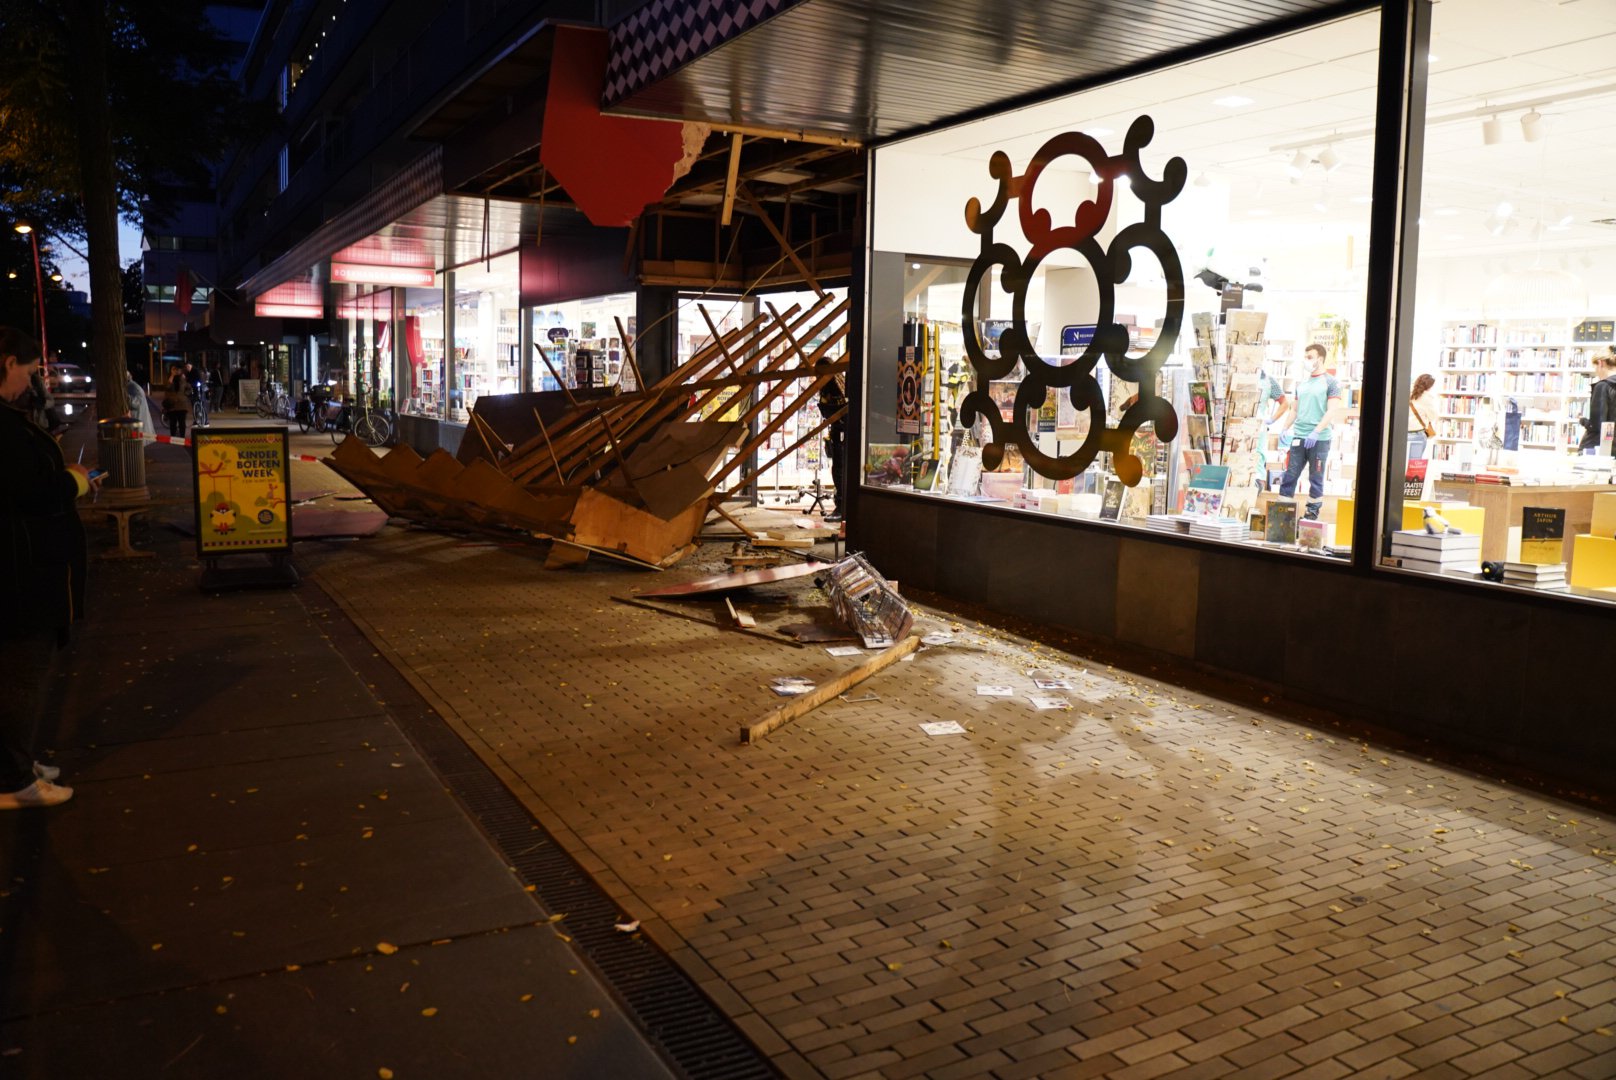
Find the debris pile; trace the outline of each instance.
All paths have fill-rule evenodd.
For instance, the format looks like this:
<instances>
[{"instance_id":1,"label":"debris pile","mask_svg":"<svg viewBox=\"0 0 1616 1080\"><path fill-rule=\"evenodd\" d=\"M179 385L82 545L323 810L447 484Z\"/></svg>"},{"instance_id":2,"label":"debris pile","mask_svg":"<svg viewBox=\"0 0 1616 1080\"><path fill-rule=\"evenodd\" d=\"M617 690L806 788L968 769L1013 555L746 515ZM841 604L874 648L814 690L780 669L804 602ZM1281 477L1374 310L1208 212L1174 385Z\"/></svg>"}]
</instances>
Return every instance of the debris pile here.
<instances>
[{"instance_id":1,"label":"debris pile","mask_svg":"<svg viewBox=\"0 0 1616 1080\"><path fill-rule=\"evenodd\" d=\"M389 514L433 525L508 530L555 542L546 565L573 565L594 552L652 567L671 566L691 551L709 511L734 492L721 490L726 481L848 364L845 356L827 357L847 334L846 301L834 304L828 293L804 310L794 305L782 314L772 306L743 326L720 335L704 307L700 312L715 332L711 343L665 378L646 389L619 393L568 391L479 398L458 457L440 449L424 459L409 446L396 446L379 457L359 439L348 437L326 461ZM759 471L767 469L830 426L837 413L805 433ZM815 342L809 353L798 342Z\"/></svg>"}]
</instances>

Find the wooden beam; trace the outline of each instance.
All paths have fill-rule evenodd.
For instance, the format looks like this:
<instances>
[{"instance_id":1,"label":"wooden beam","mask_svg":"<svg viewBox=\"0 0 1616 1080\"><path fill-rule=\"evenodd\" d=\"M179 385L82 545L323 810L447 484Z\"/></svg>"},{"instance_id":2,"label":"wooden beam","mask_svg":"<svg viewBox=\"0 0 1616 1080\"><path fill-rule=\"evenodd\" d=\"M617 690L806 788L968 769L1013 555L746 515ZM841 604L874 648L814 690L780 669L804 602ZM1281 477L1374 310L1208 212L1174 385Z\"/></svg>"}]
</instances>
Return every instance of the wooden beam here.
<instances>
[{"instance_id":1,"label":"wooden beam","mask_svg":"<svg viewBox=\"0 0 1616 1080\"><path fill-rule=\"evenodd\" d=\"M614 316L614 320L617 326L624 351L625 357L635 377L635 389L640 392L647 388L636 362L630 340L620 316Z\"/></svg>"},{"instance_id":2,"label":"wooden beam","mask_svg":"<svg viewBox=\"0 0 1616 1080\"><path fill-rule=\"evenodd\" d=\"M719 220L720 225L727 227L731 224L735 199L743 136L736 132L732 137L722 209Z\"/></svg>"},{"instance_id":3,"label":"wooden beam","mask_svg":"<svg viewBox=\"0 0 1616 1080\"><path fill-rule=\"evenodd\" d=\"M740 193L761 219L782 250L805 280L819 296L825 296L825 291L794 250L766 210L755 197L749 188L743 185L740 189Z\"/></svg>"},{"instance_id":4,"label":"wooden beam","mask_svg":"<svg viewBox=\"0 0 1616 1080\"><path fill-rule=\"evenodd\" d=\"M806 714L916 651L921 645L920 635L911 635L868 660L807 694L795 697L754 723L740 728L741 741L748 744L757 742L778 728Z\"/></svg>"}]
</instances>

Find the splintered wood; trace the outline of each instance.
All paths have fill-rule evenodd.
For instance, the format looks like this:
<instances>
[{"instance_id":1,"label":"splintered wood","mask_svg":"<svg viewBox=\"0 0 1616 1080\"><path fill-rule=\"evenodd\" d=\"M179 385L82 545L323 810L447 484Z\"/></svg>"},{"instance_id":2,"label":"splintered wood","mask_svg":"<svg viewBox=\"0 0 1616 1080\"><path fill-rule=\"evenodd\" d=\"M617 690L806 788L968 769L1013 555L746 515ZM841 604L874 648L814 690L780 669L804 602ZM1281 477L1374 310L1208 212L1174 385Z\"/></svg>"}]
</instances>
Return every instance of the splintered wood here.
<instances>
[{"instance_id":1,"label":"splintered wood","mask_svg":"<svg viewBox=\"0 0 1616 1080\"><path fill-rule=\"evenodd\" d=\"M326 461L388 513L429 524L507 530L566 543L574 553L557 558L554 565L572 564L580 548L653 567L671 566L689 553L722 485L849 363L844 353L832 360L828 354L845 339L847 302L824 295L804 310L795 305L781 313L772 306L744 325L719 335L663 380L645 389L618 393L568 391L479 398L458 457L440 449L425 458L403 445L379 455L350 435Z\"/></svg>"}]
</instances>

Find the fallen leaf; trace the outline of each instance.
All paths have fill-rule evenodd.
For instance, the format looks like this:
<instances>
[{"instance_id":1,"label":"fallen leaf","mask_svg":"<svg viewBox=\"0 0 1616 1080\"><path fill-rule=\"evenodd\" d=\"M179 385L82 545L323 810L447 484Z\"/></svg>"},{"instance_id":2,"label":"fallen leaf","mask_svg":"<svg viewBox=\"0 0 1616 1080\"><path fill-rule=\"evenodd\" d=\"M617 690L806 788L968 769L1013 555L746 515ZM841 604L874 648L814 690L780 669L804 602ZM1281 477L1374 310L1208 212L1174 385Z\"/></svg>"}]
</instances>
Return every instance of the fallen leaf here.
<instances>
[{"instance_id":1,"label":"fallen leaf","mask_svg":"<svg viewBox=\"0 0 1616 1080\"><path fill-rule=\"evenodd\" d=\"M398 949L395 945L385 942L377 943L376 951L384 955L392 955L397 953Z\"/></svg>"},{"instance_id":2,"label":"fallen leaf","mask_svg":"<svg viewBox=\"0 0 1616 1080\"><path fill-rule=\"evenodd\" d=\"M421 1010L421 1015L424 1017L432 1017L436 1015L439 1010L435 1007L426 1007Z\"/></svg>"}]
</instances>

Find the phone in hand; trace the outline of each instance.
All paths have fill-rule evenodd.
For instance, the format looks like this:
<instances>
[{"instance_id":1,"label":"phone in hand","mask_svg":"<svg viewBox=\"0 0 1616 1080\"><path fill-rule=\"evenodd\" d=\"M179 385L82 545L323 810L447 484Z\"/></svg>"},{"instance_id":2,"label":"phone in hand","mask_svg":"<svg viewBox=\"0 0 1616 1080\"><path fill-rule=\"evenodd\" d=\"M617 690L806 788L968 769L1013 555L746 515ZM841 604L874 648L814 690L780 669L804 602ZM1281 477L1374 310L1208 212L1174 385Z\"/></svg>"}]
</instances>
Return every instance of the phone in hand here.
<instances>
[{"instance_id":1,"label":"phone in hand","mask_svg":"<svg viewBox=\"0 0 1616 1080\"><path fill-rule=\"evenodd\" d=\"M92 481L101 478L107 474L107 470L100 468L93 468L87 475L87 479Z\"/></svg>"}]
</instances>

